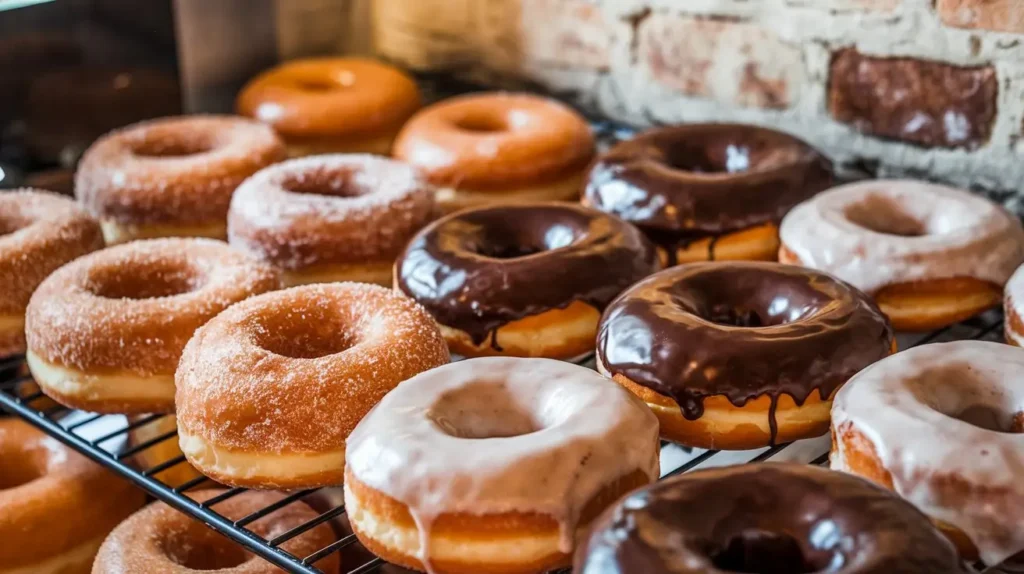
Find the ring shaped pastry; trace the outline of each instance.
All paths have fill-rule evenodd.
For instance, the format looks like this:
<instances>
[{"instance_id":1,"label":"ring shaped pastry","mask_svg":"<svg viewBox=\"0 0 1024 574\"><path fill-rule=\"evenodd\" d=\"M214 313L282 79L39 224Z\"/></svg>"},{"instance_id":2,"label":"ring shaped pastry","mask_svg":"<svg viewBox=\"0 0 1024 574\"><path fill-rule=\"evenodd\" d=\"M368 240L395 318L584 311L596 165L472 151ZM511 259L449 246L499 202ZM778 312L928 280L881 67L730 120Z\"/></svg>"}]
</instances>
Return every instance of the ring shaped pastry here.
<instances>
[{"instance_id":1,"label":"ring shaped pastry","mask_svg":"<svg viewBox=\"0 0 1024 574\"><path fill-rule=\"evenodd\" d=\"M419 168L437 188L438 204L444 212L497 203L516 203L550 200L570 200L578 197L586 168L594 153L594 139L586 120L568 107L554 100L534 95L517 93L484 93L450 98L422 110L406 124L395 143L394 156Z\"/></svg>"},{"instance_id":2,"label":"ring shaped pastry","mask_svg":"<svg viewBox=\"0 0 1024 574\"><path fill-rule=\"evenodd\" d=\"M829 410L834 392L858 371L890 354L895 348L894 334L882 313L863 293L821 272L766 262L707 262L690 264L660 272L627 290L607 309L601 323L597 346L598 369L643 399L660 419L662 437L689 446L717 449L749 449L821 435L828 431Z\"/></svg>"},{"instance_id":3,"label":"ring shaped pastry","mask_svg":"<svg viewBox=\"0 0 1024 574\"><path fill-rule=\"evenodd\" d=\"M851 184L834 188L797 207L782 221L780 261L823 270L872 295L897 330L931 330L952 324L1000 304L1005 283L1024 260L1024 231L1019 220L1000 206L967 191L922 182L885 180Z\"/></svg>"},{"instance_id":4,"label":"ring shaped pastry","mask_svg":"<svg viewBox=\"0 0 1024 574\"><path fill-rule=\"evenodd\" d=\"M424 305L438 322L452 351L467 356L493 355L530 356L569 359L592 352L600 312L623 289L658 269L653 248L636 228L618 219L580 206L560 202L478 208L453 214L427 227L412 240L395 267L395 287Z\"/></svg>"},{"instance_id":5,"label":"ring shaped pastry","mask_svg":"<svg viewBox=\"0 0 1024 574\"><path fill-rule=\"evenodd\" d=\"M88 574L98 548L110 531L145 502L143 492L19 419L0 419L0 541L0 574Z\"/></svg>"},{"instance_id":6,"label":"ring shaped pastry","mask_svg":"<svg viewBox=\"0 0 1024 574\"><path fill-rule=\"evenodd\" d=\"M166 118L138 123L112 132L98 139L85 153L78 167L75 182L75 195L101 223L106 241L111 244L146 238L181 236L226 239L226 218L231 195L242 181L260 169L284 158L284 147L270 128L245 118L226 116L188 116Z\"/></svg>"},{"instance_id":7,"label":"ring shaped pastry","mask_svg":"<svg viewBox=\"0 0 1024 574\"><path fill-rule=\"evenodd\" d=\"M863 476L899 493L931 517L956 544L967 561L980 557L991 566L1024 550L1024 488L1017 473L1024 463L1024 393L1019 374L1024 370L1024 349L992 342L962 341L920 346L894 355L857 375L836 397L832 412L833 444L831 467Z\"/></svg>"},{"instance_id":8,"label":"ring shaped pastry","mask_svg":"<svg viewBox=\"0 0 1024 574\"><path fill-rule=\"evenodd\" d=\"M217 241L205 239L170 238L140 241L108 248L78 259L49 276L34 293L26 315L27 364L44 393L66 406L94 412L130 414L174 411L174 373L183 349L197 328L229 306L252 295L278 288L280 282L274 270Z\"/></svg>"},{"instance_id":9,"label":"ring shaped pastry","mask_svg":"<svg viewBox=\"0 0 1024 574\"><path fill-rule=\"evenodd\" d=\"M232 245L282 269L286 285L340 281L358 281L391 286L394 261L414 233L434 217L434 202L432 190L412 167L400 162L369 155L327 155L292 160L263 169L240 186L233 197L229 214L229 240Z\"/></svg>"},{"instance_id":10,"label":"ring shaped pastry","mask_svg":"<svg viewBox=\"0 0 1024 574\"><path fill-rule=\"evenodd\" d=\"M640 573L649 574L723 574L728 572L848 574L960 574L964 572L954 549L917 509L885 490L855 477L808 465L764 463L696 471L640 489L604 513L576 555L574 574Z\"/></svg>"},{"instance_id":11,"label":"ring shaped pastry","mask_svg":"<svg viewBox=\"0 0 1024 574\"><path fill-rule=\"evenodd\" d=\"M653 129L619 143L601 156L590 170L582 203L618 216L640 227L659 245L659 253L666 266L704 260L775 260L778 248L778 222L794 206L832 185L832 167L829 161L804 142L790 135L760 127L730 124L701 124Z\"/></svg>"},{"instance_id":12,"label":"ring shaped pastry","mask_svg":"<svg viewBox=\"0 0 1024 574\"><path fill-rule=\"evenodd\" d=\"M288 489L341 484L343 478L345 455L344 441L356 424L391 389L417 373L448 363L451 357L432 318L415 302L381 286L353 283L336 283L297 287L259 296L229 308L199 329L184 351L176 376L179 443L188 460L205 475L230 486Z\"/></svg>"},{"instance_id":13,"label":"ring shaped pastry","mask_svg":"<svg viewBox=\"0 0 1024 574\"><path fill-rule=\"evenodd\" d=\"M577 535L606 507L630 490L658 479L659 445L656 418L634 397L588 368L554 360L491 357L465 360L428 371L402 383L361 421L348 440L345 504L353 530L365 547L384 559L408 568L440 574L499 572L509 574L543 572L568 565Z\"/></svg>"}]
</instances>

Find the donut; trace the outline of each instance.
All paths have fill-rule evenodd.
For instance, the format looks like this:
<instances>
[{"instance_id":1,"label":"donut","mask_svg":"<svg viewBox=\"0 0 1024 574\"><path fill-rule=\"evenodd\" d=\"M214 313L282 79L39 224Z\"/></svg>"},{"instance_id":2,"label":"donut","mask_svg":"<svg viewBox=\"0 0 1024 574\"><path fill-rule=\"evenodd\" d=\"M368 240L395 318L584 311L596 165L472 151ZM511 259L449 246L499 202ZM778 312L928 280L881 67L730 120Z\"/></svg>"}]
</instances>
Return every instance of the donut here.
<instances>
[{"instance_id":1,"label":"donut","mask_svg":"<svg viewBox=\"0 0 1024 574\"><path fill-rule=\"evenodd\" d=\"M636 228L618 219L580 206L562 202L483 207L452 214L423 229L411 242L395 265L395 288L421 303L437 320L452 352L467 356L495 355L530 356L570 359L593 351L598 321L605 306L626 287L658 269L653 247Z\"/></svg>"},{"instance_id":2,"label":"donut","mask_svg":"<svg viewBox=\"0 0 1024 574\"><path fill-rule=\"evenodd\" d=\"M1007 343L1024 348L1024 309L1024 265L1016 270L1005 286L1003 307L1004 313L1004 334Z\"/></svg>"},{"instance_id":3,"label":"donut","mask_svg":"<svg viewBox=\"0 0 1024 574\"><path fill-rule=\"evenodd\" d=\"M75 195L101 223L106 241L111 244L146 238L189 236L222 239L226 238L226 216L232 193L243 180L260 169L284 158L284 148L271 129L254 121L230 116L182 116L141 122L112 132L100 138L90 146L83 156L75 176Z\"/></svg>"},{"instance_id":4,"label":"donut","mask_svg":"<svg viewBox=\"0 0 1024 574\"><path fill-rule=\"evenodd\" d=\"M73 201L45 191L34 189L22 189L0 193L0 275L3 279L3 287L0 291L0 360L25 352L25 311L32 293L47 276L65 263L103 247L103 238L98 223Z\"/></svg>"},{"instance_id":5,"label":"donut","mask_svg":"<svg viewBox=\"0 0 1024 574\"><path fill-rule=\"evenodd\" d=\"M857 372L895 351L894 332L876 306L862 292L821 272L767 262L699 262L662 271L628 289L608 307L601 322L597 342L597 368L645 401L660 419L662 438L688 446L715 449L752 449L820 435L828 432L829 410L835 391Z\"/></svg>"},{"instance_id":6,"label":"donut","mask_svg":"<svg viewBox=\"0 0 1024 574\"><path fill-rule=\"evenodd\" d=\"M138 468L144 471L153 468L182 456L175 433L177 429L176 416L167 415L133 428L128 432L128 443L130 447L139 447L152 441L158 441L143 448L132 457ZM185 461L150 476L172 487L178 487L202 475ZM148 419L149 415L132 415L128 417L129 424L137 424Z\"/></svg>"},{"instance_id":7,"label":"donut","mask_svg":"<svg viewBox=\"0 0 1024 574\"><path fill-rule=\"evenodd\" d=\"M497 203L514 203L544 200L570 200L578 197L586 168L594 153L594 138L586 121L572 109L554 100L530 94L497 92L459 96L432 105L415 115L400 132L394 146L394 156L419 168L436 187L438 204L444 212Z\"/></svg>"},{"instance_id":8,"label":"donut","mask_svg":"<svg viewBox=\"0 0 1024 574\"><path fill-rule=\"evenodd\" d=\"M91 574L158 573L187 574L212 571L222 574L274 574L282 571L249 552L205 525L159 501L138 511L114 529L101 546ZM245 529L267 541L317 518L318 514L302 501L295 501L246 525ZM230 520L236 520L281 503L286 498L282 493L246 491L212 505L213 510ZM310 555L334 542L336 538L329 525L320 524L282 543L278 548L300 558ZM313 565L325 574L337 574L340 560L335 552ZM225 491L212 489L188 494L198 502L205 502Z\"/></svg>"},{"instance_id":9,"label":"donut","mask_svg":"<svg viewBox=\"0 0 1024 574\"><path fill-rule=\"evenodd\" d=\"M998 343L977 341L927 344L896 354L859 373L836 397L832 411L833 448L831 455L831 468L862 476L895 491L932 518L953 541L967 561L979 558L994 566L1024 549L1024 487L1018 473L1024 462L1024 389L1019 381L1024 364L1024 349Z\"/></svg>"},{"instance_id":10,"label":"donut","mask_svg":"<svg viewBox=\"0 0 1024 574\"><path fill-rule=\"evenodd\" d=\"M793 209L782 223L779 261L823 270L870 294L898 331L927 331L953 324L1000 304L1005 283L1024 260L1024 231L1019 220L1003 208L967 191L928 183L904 180L876 180L838 186Z\"/></svg>"},{"instance_id":11,"label":"donut","mask_svg":"<svg viewBox=\"0 0 1024 574\"><path fill-rule=\"evenodd\" d=\"M576 538L602 510L628 491L656 480L659 473L658 421L640 401L588 368L556 360L491 357L456 362L415 376L394 389L356 428L346 442L345 506L354 533L365 547L388 562L434 574L464 574L487 572L510 574L543 572L569 565Z\"/></svg>"},{"instance_id":12,"label":"donut","mask_svg":"<svg viewBox=\"0 0 1024 574\"><path fill-rule=\"evenodd\" d=\"M95 555L105 536L124 519L144 504L144 494L96 464L20 420L7 418L0 420L0 541L0 574L88 574Z\"/></svg>"},{"instance_id":13,"label":"donut","mask_svg":"<svg viewBox=\"0 0 1024 574\"><path fill-rule=\"evenodd\" d=\"M291 489L341 484L345 461L345 439L363 416L391 389L419 372L447 363L450 359L441 335L429 315L411 300L380 286L356 283L335 283L296 287L255 297L228 309L198 330L184 351L176 375L176 401L180 446L190 463L207 476L230 486Z\"/></svg>"},{"instance_id":14,"label":"donut","mask_svg":"<svg viewBox=\"0 0 1024 574\"><path fill-rule=\"evenodd\" d=\"M731 466L686 473L632 493L602 515L576 555L573 574L603 574L613 572L655 574L718 574L724 572L882 574L963 574L955 549L918 510L893 494L866 481L810 465L787 463L767 463Z\"/></svg>"},{"instance_id":15,"label":"donut","mask_svg":"<svg viewBox=\"0 0 1024 574\"><path fill-rule=\"evenodd\" d=\"M414 233L434 217L433 192L413 168L400 162L369 155L327 155L290 160L262 170L239 186L232 200L228 218L230 244L282 270L286 285L343 281L359 281L390 286L394 261Z\"/></svg>"},{"instance_id":16,"label":"donut","mask_svg":"<svg viewBox=\"0 0 1024 574\"><path fill-rule=\"evenodd\" d=\"M101 413L154 413L174 411L174 373L183 348L196 329L230 305L255 294L278 288L280 281L273 269L236 251L223 242L205 239L170 238L140 241L111 247L78 259L49 276L33 294L26 313L27 363L35 380L48 396L68 407Z\"/></svg>"},{"instance_id":17,"label":"donut","mask_svg":"<svg viewBox=\"0 0 1024 574\"><path fill-rule=\"evenodd\" d=\"M664 266L708 260L775 260L778 249L778 223L791 208L832 185L832 163L806 143L790 135L760 127L732 124L696 124L652 129L617 144L598 158L588 173L582 203L617 216L642 228L657 245Z\"/></svg>"},{"instance_id":18,"label":"donut","mask_svg":"<svg viewBox=\"0 0 1024 574\"><path fill-rule=\"evenodd\" d=\"M291 61L264 72L250 81L239 94L235 105L239 114L253 118L273 127L286 143L291 157L328 153L369 153L388 155L395 137L402 125L420 108L422 98L413 79L398 69L374 60L354 58L314 58Z\"/></svg>"}]
</instances>

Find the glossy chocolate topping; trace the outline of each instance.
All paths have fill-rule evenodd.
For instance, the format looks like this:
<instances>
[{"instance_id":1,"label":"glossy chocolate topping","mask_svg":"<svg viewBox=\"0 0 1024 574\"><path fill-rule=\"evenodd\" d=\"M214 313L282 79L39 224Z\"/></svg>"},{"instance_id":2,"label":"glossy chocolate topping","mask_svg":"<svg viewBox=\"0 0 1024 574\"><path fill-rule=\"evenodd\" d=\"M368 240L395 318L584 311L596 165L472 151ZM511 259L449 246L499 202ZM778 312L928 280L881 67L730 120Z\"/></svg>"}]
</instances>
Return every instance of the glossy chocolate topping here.
<instances>
[{"instance_id":1,"label":"glossy chocolate topping","mask_svg":"<svg viewBox=\"0 0 1024 574\"><path fill-rule=\"evenodd\" d=\"M574 574L691 574L743 572L765 574L839 573L850 574L964 574L953 545L914 507L888 491L856 477L808 465L763 463L692 472L637 491L599 517L588 541L577 550Z\"/></svg>"},{"instance_id":2,"label":"glossy chocolate topping","mask_svg":"<svg viewBox=\"0 0 1024 574\"><path fill-rule=\"evenodd\" d=\"M678 402L686 419L694 420L703 415L703 401L707 396L724 395L737 407L764 394L773 399L769 415L773 441L777 431L774 411L780 394L788 394L800 405L817 389L824 399L863 368L889 355L894 336L886 318L864 293L823 273L798 267L766 262L712 262L685 265L662 271L628 289L608 307L601 322L597 344L598 357L606 372L622 375Z\"/></svg>"},{"instance_id":3,"label":"glossy chocolate topping","mask_svg":"<svg viewBox=\"0 0 1024 574\"><path fill-rule=\"evenodd\" d=\"M657 259L653 248L638 229L618 219L578 205L557 203L489 207L460 212L442 219L422 230L411 242L396 264L396 285L403 292L420 302L440 323L467 332L478 345L498 328L509 322L581 301L601 310L625 288L657 270Z\"/></svg>"}]
</instances>

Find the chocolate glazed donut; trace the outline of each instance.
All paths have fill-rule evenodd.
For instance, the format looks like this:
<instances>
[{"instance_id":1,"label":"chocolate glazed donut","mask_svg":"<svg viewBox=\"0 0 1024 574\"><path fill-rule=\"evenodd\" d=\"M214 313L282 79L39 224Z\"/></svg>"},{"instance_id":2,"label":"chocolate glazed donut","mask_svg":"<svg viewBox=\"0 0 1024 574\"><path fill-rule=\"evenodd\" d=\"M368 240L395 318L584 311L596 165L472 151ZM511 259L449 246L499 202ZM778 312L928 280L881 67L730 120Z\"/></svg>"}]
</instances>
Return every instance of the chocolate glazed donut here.
<instances>
[{"instance_id":1,"label":"chocolate glazed donut","mask_svg":"<svg viewBox=\"0 0 1024 574\"><path fill-rule=\"evenodd\" d=\"M690 261L736 259L775 260L778 247L778 223L791 208L832 185L832 163L804 142L792 136L766 128L733 124L700 124L652 129L614 146L592 166L582 203L639 225L659 246L660 255L668 266Z\"/></svg>"},{"instance_id":2,"label":"chocolate glazed donut","mask_svg":"<svg viewBox=\"0 0 1024 574\"><path fill-rule=\"evenodd\" d=\"M808 465L767 463L698 471L658 483L633 493L598 519L588 541L577 549L574 574L723 574L729 572L754 572L765 574L831 573L852 574L965 574L952 545L910 504L879 487L856 477Z\"/></svg>"}]
</instances>

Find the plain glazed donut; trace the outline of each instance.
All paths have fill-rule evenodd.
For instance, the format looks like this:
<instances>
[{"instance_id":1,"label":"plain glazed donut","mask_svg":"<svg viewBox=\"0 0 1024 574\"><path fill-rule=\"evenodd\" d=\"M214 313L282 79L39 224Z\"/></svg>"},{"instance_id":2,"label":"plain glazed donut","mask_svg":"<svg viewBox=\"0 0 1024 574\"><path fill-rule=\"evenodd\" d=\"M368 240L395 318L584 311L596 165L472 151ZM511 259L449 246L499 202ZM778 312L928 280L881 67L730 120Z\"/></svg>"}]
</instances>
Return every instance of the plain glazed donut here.
<instances>
[{"instance_id":1,"label":"plain glazed donut","mask_svg":"<svg viewBox=\"0 0 1024 574\"><path fill-rule=\"evenodd\" d=\"M838 186L793 209L782 223L780 261L823 270L872 295L898 331L930 331L951 324L1001 304L1004 284L1024 259L1024 231L1019 220L1000 206L967 191L916 181L880 180Z\"/></svg>"},{"instance_id":2,"label":"plain glazed donut","mask_svg":"<svg viewBox=\"0 0 1024 574\"><path fill-rule=\"evenodd\" d=\"M451 350L465 356L497 355L528 356L570 359L592 352L600 313L609 302L625 288L658 269L653 247L636 228L618 219L583 207L562 202L478 208L453 214L429 226L412 240L395 266L395 288L423 304L438 322Z\"/></svg>"},{"instance_id":3,"label":"plain glazed donut","mask_svg":"<svg viewBox=\"0 0 1024 574\"><path fill-rule=\"evenodd\" d=\"M271 129L251 120L228 116L187 116L166 118L138 123L112 132L97 140L85 153L79 165L75 181L75 195L101 223L107 242L113 244L144 238L188 236L224 239L226 235L226 217L232 193L243 180L260 169L285 158L284 148Z\"/></svg>"},{"instance_id":4,"label":"plain glazed donut","mask_svg":"<svg viewBox=\"0 0 1024 574\"><path fill-rule=\"evenodd\" d=\"M543 572L569 565L576 536L606 507L628 491L656 480L660 469L657 420L642 403L593 371L573 364L546 359L480 358L453 363L413 377L388 394L350 435L346 457L345 504L352 529L364 546L389 562L433 574L522 573Z\"/></svg>"},{"instance_id":5,"label":"plain glazed donut","mask_svg":"<svg viewBox=\"0 0 1024 574\"><path fill-rule=\"evenodd\" d=\"M838 393L832 411L833 446L831 468L860 475L897 492L930 516L955 543L966 560L983 559L990 567L1024 550L1024 485L1019 476L1024 464L1024 388L1019 380L1024 369L1024 349L992 342L960 341L923 345L897 354L863 371Z\"/></svg>"},{"instance_id":6,"label":"plain glazed donut","mask_svg":"<svg viewBox=\"0 0 1024 574\"><path fill-rule=\"evenodd\" d=\"M121 521L144 504L144 494L96 464L20 420L0 418L0 541L0 574L88 574L94 557L104 538Z\"/></svg>"},{"instance_id":7,"label":"plain glazed donut","mask_svg":"<svg viewBox=\"0 0 1024 574\"><path fill-rule=\"evenodd\" d=\"M0 291L0 359L25 352L25 311L32 293L47 276L59 267L80 256L103 247L103 238L98 224L81 208L69 199L42 190L23 189L0 193L0 276L3 280L3 287Z\"/></svg>"},{"instance_id":8,"label":"plain glazed donut","mask_svg":"<svg viewBox=\"0 0 1024 574\"><path fill-rule=\"evenodd\" d=\"M134 242L109 248L78 259L49 276L31 297L26 316L27 362L35 380L47 395L68 407L103 413L137 413L174 412L174 373L183 348L196 329L231 304L256 294L280 287L277 272L216 240L171 238Z\"/></svg>"},{"instance_id":9,"label":"plain glazed donut","mask_svg":"<svg viewBox=\"0 0 1024 574\"><path fill-rule=\"evenodd\" d=\"M239 94L236 105L237 112L272 126L285 141L292 157L328 153L368 153L389 155L393 141L401 126L419 109L421 102L419 91L413 79L396 68L374 60L351 58L314 58L291 61L261 73L248 83Z\"/></svg>"},{"instance_id":10,"label":"plain glazed donut","mask_svg":"<svg viewBox=\"0 0 1024 574\"><path fill-rule=\"evenodd\" d=\"M1007 343L1024 348L1024 265L1012 275L1005 288L1004 295L1004 334Z\"/></svg>"},{"instance_id":11,"label":"plain glazed donut","mask_svg":"<svg viewBox=\"0 0 1024 574\"><path fill-rule=\"evenodd\" d=\"M434 214L433 192L413 168L400 162L369 155L328 155L291 160L262 170L241 185L233 197L229 214L229 240L232 245L282 269L285 285L345 281L358 281L390 286L394 261L414 233L431 220Z\"/></svg>"},{"instance_id":12,"label":"plain glazed donut","mask_svg":"<svg viewBox=\"0 0 1024 574\"><path fill-rule=\"evenodd\" d=\"M777 463L743 465L692 472L653 485L631 494L602 516L576 555L574 574L723 574L727 572L849 574L964 574L954 549L918 510L883 489L857 478L808 465Z\"/></svg>"},{"instance_id":13,"label":"plain glazed donut","mask_svg":"<svg viewBox=\"0 0 1024 574\"><path fill-rule=\"evenodd\" d=\"M297 287L256 297L228 309L199 330L185 349L176 376L179 443L188 460L205 475L230 486L291 489L340 484L343 478L346 438L359 420L394 386L420 372L446 363L451 360L440 333L429 315L411 300L380 286L354 283L338 283Z\"/></svg>"},{"instance_id":14,"label":"plain glazed donut","mask_svg":"<svg viewBox=\"0 0 1024 574\"><path fill-rule=\"evenodd\" d=\"M496 203L512 203L551 200L571 200L579 196L585 170L594 153L594 138L586 121L570 108L554 100L529 94L487 93L454 97L428 107L413 117L402 130L395 143L394 156L422 170L432 184L436 185L438 203L444 212Z\"/></svg>"},{"instance_id":15,"label":"plain glazed donut","mask_svg":"<svg viewBox=\"0 0 1024 574\"><path fill-rule=\"evenodd\" d=\"M642 228L658 246L661 259L666 266L705 260L775 260L778 249L778 224L790 208L832 185L832 164L809 145L793 136L761 127L730 124L699 124L652 129L619 143L599 157L589 173L582 203L618 216Z\"/></svg>"},{"instance_id":16,"label":"plain glazed donut","mask_svg":"<svg viewBox=\"0 0 1024 574\"><path fill-rule=\"evenodd\" d=\"M836 390L861 369L889 355L895 348L894 334L884 316L865 294L821 272L766 262L692 263L660 272L628 289L608 307L601 322L597 345L597 368L643 399L660 419L662 437L689 446L716 449L750 449L821 435L828 431L830 402Z\"/></svg>"},{"instance_id":17,"label":"plain glazed donut","mask_svg":"<svg viewBox=\"0 0 1024 574\"><path fill-rule=\"evenodd\" d=\"M247 552L243 548L201 523L159 501L150 505L128 518L110 534L100 549L91 574L163 573L188 574L215 571L219 574L273 574L281 572L277 567ZM302 501L295 501L244 527L263 539L269 540L316 518L318 514ZM213 510L230 520L236 520L281 502L285 497L281 493L246 491L211 506ZM308 531L281 544L280 549L301 559L331 544L336 538L328 524L319 524ZM335 553L315 563L315 567L326 574L338 574L339 556ZM221 490L205 490L191 495L196 501L204 502L224 492Z\"/></svg>"}]
</instances>

